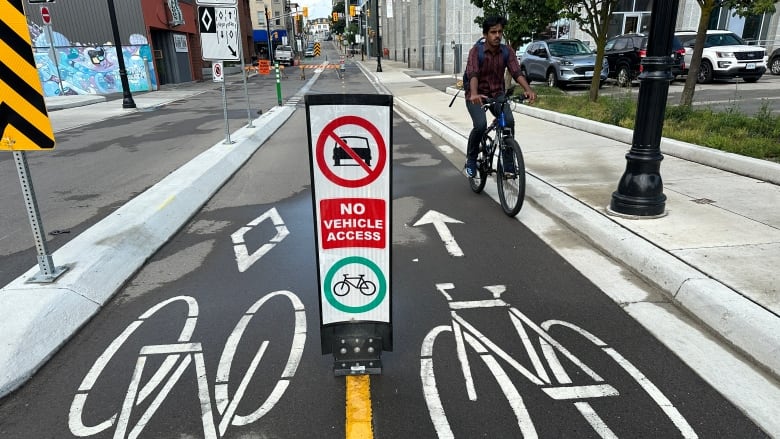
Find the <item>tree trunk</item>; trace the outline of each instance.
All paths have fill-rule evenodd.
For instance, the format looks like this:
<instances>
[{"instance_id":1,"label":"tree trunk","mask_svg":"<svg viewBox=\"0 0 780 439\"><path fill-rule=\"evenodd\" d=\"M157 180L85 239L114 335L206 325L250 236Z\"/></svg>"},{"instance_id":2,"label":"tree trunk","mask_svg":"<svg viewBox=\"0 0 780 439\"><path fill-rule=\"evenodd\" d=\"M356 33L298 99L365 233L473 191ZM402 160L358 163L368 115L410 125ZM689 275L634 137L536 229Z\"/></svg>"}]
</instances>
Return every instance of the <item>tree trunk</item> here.
<instances>
[{"instance_id":1,"label":"tree trunk","mask_svg":"<svg viewBox=\"0 0 780 439\"><path fill-rule=\"evenodd\" d=\"M701 14L698 26L696 39L694 44L694 48L684 88L681 96L680 105L690 107L692 103L704 46L706 38L707 25L711 14L715 6L716 0L698 0L701 10Z\"/></svg>"}]
</instances>

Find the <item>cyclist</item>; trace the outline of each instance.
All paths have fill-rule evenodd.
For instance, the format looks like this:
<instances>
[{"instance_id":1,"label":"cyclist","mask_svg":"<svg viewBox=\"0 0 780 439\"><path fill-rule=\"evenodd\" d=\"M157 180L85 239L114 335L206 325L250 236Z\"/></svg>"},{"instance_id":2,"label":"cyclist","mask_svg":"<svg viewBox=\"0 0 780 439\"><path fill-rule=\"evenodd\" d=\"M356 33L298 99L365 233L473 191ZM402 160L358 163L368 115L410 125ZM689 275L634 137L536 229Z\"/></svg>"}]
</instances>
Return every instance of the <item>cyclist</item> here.
<instances>
[{"instance_id":1,"label":"cyclist","mask_svg":"<svg viewBox=\"0 0 780 439\"><path fill-rule=\"evenodd\" d=\"M524 90L524 94L530 103L535 101L536 95L522 74L515 52L507 47L502 47L503 30L507 22L503 16L495 16L484 19L483 28L484 43L479 42L472 47L469 53L465 70L465 74L469 84L464 84L466 106L473 123L473 128L469 136L467 147L466 173L470 177L476 176L476 161L479 151L480 141L487 128L486 114L481 106L484 98L494 98L504 93L504 71L508 68L512 77ZM514 120L512 112L508 111L504 114L507 125L514 133ZM505 157L504 163L512 167L512 160ZM504 172L513 173L515 169L505 169Z\"/></svg>"}]
</instances>

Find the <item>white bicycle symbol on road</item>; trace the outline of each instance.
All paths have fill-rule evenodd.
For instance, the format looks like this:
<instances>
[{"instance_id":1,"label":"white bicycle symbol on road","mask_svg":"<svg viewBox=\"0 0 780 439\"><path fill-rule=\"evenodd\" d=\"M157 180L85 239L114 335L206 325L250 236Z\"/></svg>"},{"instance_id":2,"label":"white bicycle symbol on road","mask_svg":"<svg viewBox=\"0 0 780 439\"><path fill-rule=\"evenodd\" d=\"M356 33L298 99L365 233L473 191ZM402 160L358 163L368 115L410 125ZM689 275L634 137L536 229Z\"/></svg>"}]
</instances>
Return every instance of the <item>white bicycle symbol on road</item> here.
<instances>
[{"instance_id":1,"label":"white bicycle symbol on road","mask_svg":"<svg viewBox=\"0 0 780 439\"><path fill-rule=\"evenodd\" d=\"M435 428L439 438L454 438L453 432L443 406L434 372L433 348L437 339L442 333L449 332L454 336L455 346L469 400L476 401L477 395L466 349L470 347L490 370L503 392L516 419L523 438L537 438L538 434L518 388L511 380L498 360L502 360L554 400L573 401L575 407L601 438L617 438L615 434L587 400L619 396L620 392L548 334L551 327L558 326L568 328L599 348L615 361L653 400L685 438L697 438L697 434L670 401L644 374L617 351L591 333L574 324L559 320L548 320L538 325L521 312L499 298L506 288L502 285L484 287L493 294L493 300L465 301L454 301L447 291L455 287L450 283L437 284L437 288L447 299L453 324L434 327L427 335L422 345L420 373L425 400ZM533 367L533 373L457 313L459 309L500 308L506 309ZM563 357L589 380L588 385L575 385L559 355ZM534 347L532 337L537 335L542 357Z\"/></svg>"},{"instance_id":2,"label":"white bicycle symbol on road","mask_svg":"<svg viewBox=\"0 0 780 439\"><path fill-rule=\"evenodd\" d=\"M137 438L189 366L194 363L205 439L215 439L223 437L229 425L240 426L255 422L267 414L282 397L296 371L301 358L306 337L306 322L304 306L296 295L288 291L276 291L263 297L253 304L240 319L228 338L218 364L213 393L209 389L202 344L190 341L198 319L199 307L195 299L188 296L177 296L161 302L148 310L126 328L106 349L96 361L83 380L72 402L69 415L69 428L74 435L81 437L92 436L110 428L115 427L114 438ZM237 415L236 410L252 379L269 344L268 340L262 341L245 374L231 396L229 387L231 366L239 344L248 324L264 304L276 298L288 298L294 313L294 333L288 359L279 380L265 401L252 413L245 415ZM188 309L186 321L178 337L177 343L145 346L141 348L126 395L120 410L104 421L92 426L84 425L82 415L90 392L111 359L128 339L146 320L165 307L176 302L184 302ZM166 355L164 360L147 384L141 386L141 380L147 360L154 355ZM154 397L134 427L129 425L133 409L156 393ZM216 401L217 414L213 413L213 401Z\"/></svg>"}]
</instances>

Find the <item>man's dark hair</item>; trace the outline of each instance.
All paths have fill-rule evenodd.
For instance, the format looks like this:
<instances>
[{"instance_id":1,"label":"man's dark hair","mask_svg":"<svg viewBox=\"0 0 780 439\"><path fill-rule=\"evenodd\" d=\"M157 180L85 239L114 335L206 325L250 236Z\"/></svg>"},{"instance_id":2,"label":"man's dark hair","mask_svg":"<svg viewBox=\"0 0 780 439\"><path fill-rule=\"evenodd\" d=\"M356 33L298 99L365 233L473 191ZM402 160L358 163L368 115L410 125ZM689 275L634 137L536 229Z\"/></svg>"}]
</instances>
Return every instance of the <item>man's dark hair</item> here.
<instances>
[{"instance_id":1,"label":"man's dark hair","mask_svg":"<svg viewBox=\"0 0 780 439\"><path fill-rule=\"evenodd\" d=\"M483 34L487 34L491 27L501 24L503 28L507 26L507 21L505 17L496 15L496 16L487 17L483 22L482 26L483 30Z\"/></svg>"}]
</instances>

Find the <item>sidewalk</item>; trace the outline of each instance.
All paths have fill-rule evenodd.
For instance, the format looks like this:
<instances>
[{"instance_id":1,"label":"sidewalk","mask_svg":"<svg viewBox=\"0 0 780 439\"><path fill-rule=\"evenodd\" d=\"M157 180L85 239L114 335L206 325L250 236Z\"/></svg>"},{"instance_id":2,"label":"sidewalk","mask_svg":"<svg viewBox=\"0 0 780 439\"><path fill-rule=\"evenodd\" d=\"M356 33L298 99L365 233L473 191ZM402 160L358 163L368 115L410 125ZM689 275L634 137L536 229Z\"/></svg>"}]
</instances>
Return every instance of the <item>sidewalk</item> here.
<instances>
[{"instance_id":1,"label":"sidewalk","mask_svg":"<svg viewBox=\"0 0 780 439\"><path fill-rule=\"evenodd\" d=\"M557 217L597 247L663 291L671 301L686 311L776 377L780 377L780 272L780 217L780 164L743 157L668 139L662 140L661 149L665 156L661 166L667 215L657 219L629 219L608 215L606 209L626 166L625 155L632 143L632 131L521 105L517 109L516 124L529 178L526 197ZM363 69L375 76L393 96L396 108L414 117L464 153L471 122L463 106L461 93L456 103L449 107L455 88L445 93L425 85L404 73L407 68L403 63L383 60L381 73L372 73L373 64Z\"/></svg>"},{"instance_id":2,"label":"sidewalk","mask_svg":"<svg viewBox=\"0 0 780 439\"><path fill-rule=\"evenodd\" d=\"M523 148L528 174L527 199L547 210L607 254L664 291L670 299L773 375L780 377L780 275L774 267L780 266L780 165L722 153L697 146L664 140L661 147L666 156L661 166L668 215L658 219L633 220L606 215L606 208L625 168L625 155L631 144L631 131L522 106L517 117L518 137ZM38 272L36 267L0 291L0 398L23 383L107 301L149 256L166 241L295 110L286 106L272 109L254 122L255 129L242 128L235 133L236 144L228 148L219 143L55 252L56 263L74 266L53 285L27 284L23 281ZM463 153L471 123L461 101L449 107L452 95L427 86L406 74L404 63L382 60L382 73L373 73L374 61L366 60L363 68L394 95L395 108L421 121ZM133 110L122 110L118 100L50 113L55 131ZM207 87L193 86L183 90L157 91L135 97L140 109L186 98ZM150 237L141 243L136 238L140 228Z\"/></svg>"}]
</instances>

